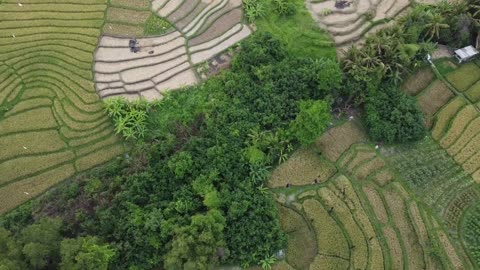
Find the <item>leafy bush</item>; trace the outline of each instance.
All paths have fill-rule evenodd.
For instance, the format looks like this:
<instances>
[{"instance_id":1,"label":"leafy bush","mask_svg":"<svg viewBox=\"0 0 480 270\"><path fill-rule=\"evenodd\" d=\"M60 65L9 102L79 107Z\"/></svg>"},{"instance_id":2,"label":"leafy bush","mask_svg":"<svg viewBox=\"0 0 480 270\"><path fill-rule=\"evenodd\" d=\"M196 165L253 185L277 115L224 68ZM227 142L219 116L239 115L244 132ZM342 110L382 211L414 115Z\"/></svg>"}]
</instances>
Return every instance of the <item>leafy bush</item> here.
<instances>
[{"instance_id":1,"label":"leafy bush","mask_svg":"<svg viewBox=\"0 0 480 270\"><path fill-rule=\"evenodd\" d=\"M276 12L281 15L284 16L291 16L295 14L296 12L296 5L288 0L273 0L272 2Z\"/></svg>"},{"instance_id":2,"label":"leafy bush","mask_svg":"<svg viewBox=\"0 0 480 270\"><path fill-rule=\"evenodd\" d=\"M113 119L115 127L116 134L120 134L129 139L139 139L144 137L146 130L147 113L154 104L144 100L128 101L120 97L118 98L107 99L105 102L105 110L109 116Z\"/></svg>"},{"instance_id":3,"label":"leafy bush","mask_svg":"<svg viewBox=\"0 0 480 270\"><path fill-rule=\"evenodd\" d=\"M252 23L257 19L266 15L267 11L267 7L266 2L265 0L243 0L243 5L245 12L247 18L250 23Z\"/></svg>"},{"instance_id":4,"label":"leafy bush","mask_svg":"<svg viewBox=\"0 0 480 270\"><path fill-rule=\"evenodd\" d=\"M318 101L306 100L308 101L301 101L299 105L300 111L295 119L292 123L291 127L293 132L302 145L308 145L314 142L323 132L328 126L332 119L330 112L330 106L327 102L322 100Z\"/></svg>"},{"instance_id":5,"label":"leafy bush","mask_svg":"<svg viewBox=\"0 0 480 270\"><path fill-rule=\"evenodd\" d=\"M420 139L425 135L426 131L424 126L423 115L419 109L414 98L408 96L404 93L393 86L388 86L383 89L372 93L367 100L366 107L366 123L368 128L369 134L374 140L381 141L388 143L402 143L415 141Z\"/></svg>"}]
</instances>

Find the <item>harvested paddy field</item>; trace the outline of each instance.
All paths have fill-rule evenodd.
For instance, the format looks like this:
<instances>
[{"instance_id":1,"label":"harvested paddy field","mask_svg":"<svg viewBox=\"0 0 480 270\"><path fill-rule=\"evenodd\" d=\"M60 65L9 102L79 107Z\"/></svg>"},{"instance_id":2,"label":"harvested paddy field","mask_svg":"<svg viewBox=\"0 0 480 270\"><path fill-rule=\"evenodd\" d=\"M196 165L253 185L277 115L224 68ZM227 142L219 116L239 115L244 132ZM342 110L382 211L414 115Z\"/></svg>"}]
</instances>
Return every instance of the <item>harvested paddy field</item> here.
<instances>
[{"instance_id":1,"label":"harvested paddy field","mask_svg":"<svg viewBox=\"0 0 480 270\"><path fill-rule=\"evenodd\" d=\"M0 213L3 213L41 193L50 187L71 176L106 162L124 152L123 144L114 135L112 124L103 111L103 106L95 90L91 68L93 64L93 53L97 44L107 5L106 0L88 0L80 4L71 0L58 1L54 4L39 0L31 0L19 5L17 1L1 1L0 8L0 72Z\"/></svg>"},{"instance_id":2,"label":"harvested paddy field","mask_svg":"<svg viewBox=\"0 0 480 270\"><path fill-rule=\"evenodd\" d=\"M315 20L320 26L328 31L332 36L336 44L338 49L347 48L353 44L361 41L365 35L375 32L409 7L411 3L407 0L402 0L398 1L392 0L376 0L342 1L329 0L323 1L311 0L307 0L307 7Z\"/></svg>"},{"instance_id":3,"label":"harvested paddy field","mask_svg":"<svg viewBox=\"0 0 480 270\"><path fill-rule=\"evenodd\" d=\"M162 99L165 93L169 90L185 87L201 81L194 67L211 59L250 35L252 31L243 21L242 2L237 0L219 0L207 2L194 0L180 1L173 0L169 1L154 0L149 7L157 19L148 18L140 13L130 16L132 20L145 21L145 32L143 36L136 33L125 32L122 37L118 35L108 36L110 32L106 31L106 35L101 38L99 47L95 55L95 79L97 90L102 98L120 96L130 99L144 98L148 100ZM159 20L160 17L169 23L172 27L165 26L164 33L149 29L149 25L156 23L148 20ZM121 14L121 9L109 7L109 14ZM140 38L145 35L154 36ZM137 8L131 7L136 12ZM122 18L126 16L116 15Z\"/></svg>"}]
</instances>

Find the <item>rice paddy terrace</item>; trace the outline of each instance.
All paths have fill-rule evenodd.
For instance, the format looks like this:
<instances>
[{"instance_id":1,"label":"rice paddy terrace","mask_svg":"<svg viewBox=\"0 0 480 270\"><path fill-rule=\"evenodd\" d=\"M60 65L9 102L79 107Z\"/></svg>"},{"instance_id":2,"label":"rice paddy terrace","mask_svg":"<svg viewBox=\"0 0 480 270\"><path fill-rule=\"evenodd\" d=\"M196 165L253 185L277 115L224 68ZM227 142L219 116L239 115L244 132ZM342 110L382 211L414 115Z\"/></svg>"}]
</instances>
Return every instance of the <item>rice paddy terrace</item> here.
<instances>
[{"instance_id":1,"label":"rice paddy terrace","mask_svg":"<svg viewBox=\"0 0 480 270\"><path fill-rule=\"evenodd\" d=\"M114 32L117 36L104 35L100 41L99 47L96 52L94 69L96 86L101 97L122 96L131 99L143 97L149 100L161 99L166 91L197 83L199 79L193 67L201 64L250 35L252 31L243 21L242 2L238 0L214 0L210 1L200 0L155 0L148 6L139 7L135 1L123 1L122 7L130 10L132 17L138 20L146 20L147 14L140 16L136 8L149 7L157 15L170 23L171 27L162 35L137 39L139 51L135 53L131 52L129 42L131 37L121 37L122 31ZM124 34L128 35L136 31L128 28ZM115 30L119 27L107 25Z\"/></svg>"},{"instance_id":2,"label":"rice paddy terrace","mask_svg":"<svg viewBox=\"0 0 480 270\"><path fill-rule=\"evenodd\" d=\"M197 1L193 0L177 1L84 0L80 2L71 0L29 0L21 1L5 0L0 3L0 214L37 195L53 185L71 176L108 161L124 152L123 142L115 136L111 122L106 115L100 98L121 95L128 98L160 99L165 91L199 82L194 66L202 63L249 35L251 31L243 22L243 13L240 0ZM137 36L138 53L132 52L128 42Z\"/></svg>"},{"instance_id":3,"label":"rice paddy terrace","mask_svg":"<svg viewBox=\"0 0 480 270\"><path fill-rule=\"evenodd\" d=\"M416 97L430 127L431 134L422 141L412 145L392 146L375 146L370 143L360 123L349 121L331 129L316 142L316 149L302 149L294 153L290 159L275 169L270 179L270 185L278 202L282 225L288 234L288 246L285 260L278 265L278 269L476 269L480 266L479 246L480 212L480 114L478 106L477 87L480 80L480 66L474 63L465 64L459 67L447 60L438 64L442 72L438 76L429 68L421 69L404 83L403 90Z\"/></svg>"},{"instance_id":4,"label":"rice paddy terrace","mask_svg":"<svg viewBox=\"0 0 480 270\"><path fill-rule=\"evenodd\" d=\"M0 198L0 214L37 195L53 185L73 175L110 160L124 151L123 144L114 134L111 122L103 111L103 106L94 87L92 70L93 56L101 31L107 6L107 0L85 0L81 1L65 0L26 0L21 2L9 0L0 1Z\"/></svg>"},{"instance_id":5,"label":"rice paddy terrace","mask_svg":"<svg viewBox=\"0 0 480 270\"><path fill-rule=\"evenodd\" d=\"M375 31L390 21L402 12L408 8L411 4L409 0L366 0L344 1L328 0L324 1L312 0L307 0L307 6L315 20L319 23L320 26L330 32L338 48L345 48L359 41L367 34Z\"/></svg>"}]
</instances>

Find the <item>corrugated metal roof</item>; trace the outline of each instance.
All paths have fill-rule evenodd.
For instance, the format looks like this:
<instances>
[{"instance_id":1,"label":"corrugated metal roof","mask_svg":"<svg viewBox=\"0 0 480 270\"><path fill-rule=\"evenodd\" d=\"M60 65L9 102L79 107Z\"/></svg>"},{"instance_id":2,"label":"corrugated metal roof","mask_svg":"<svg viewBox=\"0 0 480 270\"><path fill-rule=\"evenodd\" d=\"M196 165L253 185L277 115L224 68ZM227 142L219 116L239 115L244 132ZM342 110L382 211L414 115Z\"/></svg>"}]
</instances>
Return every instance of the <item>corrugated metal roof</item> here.
<instances>
[{"instance_id":1,"label":"corrugated metal roof","mask_svg":"<svg viewBox=\"0 0 480 270\"><path fill-rule=\"evenodd\" d=\"M461 59L465 59L470 58L480 53L478 52L480 51L476 50L473 46L468 46L457 50L455 50L455 54L457 54Z\"/></svg>"}]
</instances>

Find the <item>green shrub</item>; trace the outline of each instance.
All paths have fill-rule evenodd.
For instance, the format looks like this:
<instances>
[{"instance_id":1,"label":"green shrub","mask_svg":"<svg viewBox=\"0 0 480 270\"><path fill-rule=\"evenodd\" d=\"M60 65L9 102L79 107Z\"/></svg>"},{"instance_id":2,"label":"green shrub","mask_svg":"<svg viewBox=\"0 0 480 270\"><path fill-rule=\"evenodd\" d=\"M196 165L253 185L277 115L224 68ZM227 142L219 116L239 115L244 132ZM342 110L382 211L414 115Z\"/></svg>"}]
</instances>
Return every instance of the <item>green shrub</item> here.
<instances>
[{"instance_id":1,"label":"green shrub","mask_svg":"<svg viewBox=\"0 0 480 270\"><path fill-rule=\"evenodd\" d=\"M105 110L109 116L113 119L115 127L116 134L120 134L129 139L137 139L145 137L147 114L153 103L148 103L146 100L128 101L120 97L118 98L107 99L105 102Z\"/></svg>"},{"instance_id":2,"label":"green shrub","mask_svg":"<svg viewBox=\"0 0 480 270\"><path fill-rule=\"evenodd\" d=\"M267 9L266 2L263 0L243 0L243 4L245 11L246 16L249 22L252 23L257 19L266 15L267 13Z\"/></svg>"},{"instance_id":3,"label":"green shrub","mask_svg":"<svg viewBox=\"0 0 480 270\"><path fill-rule=\"evenodd\" d=\"M411 97L394 87L390 86L383 89L372 93L367 100L366 107L366 123L368 128L369 134L374 140L389 143L402 143L416 141L422 138L426 132L423 116L416 103L414 98Z\"/></svg>"},{"instance_id":4,"label":"green shrub","mask_svg":"<svg viewBox=\"0 0 480 270\"><path fill-rule=\"evenodd\" d=\"M295 4L287 0L273 0L272 2L276 12L280 15L285 16L291 16L295 14L297 10Z\"/></svg>"}]
</instances>

